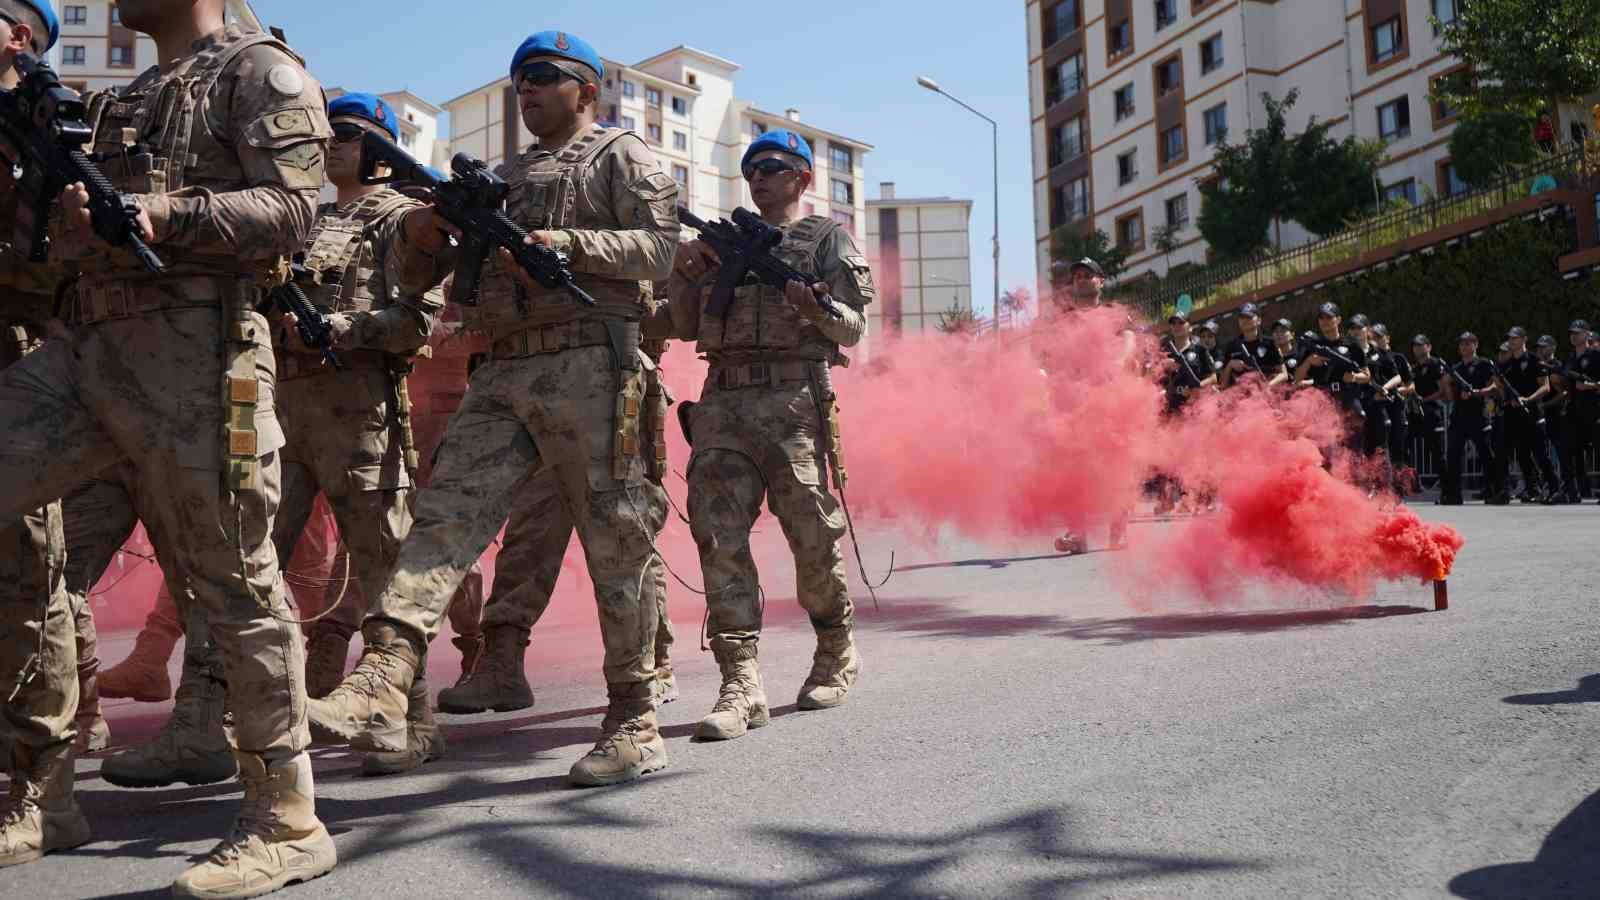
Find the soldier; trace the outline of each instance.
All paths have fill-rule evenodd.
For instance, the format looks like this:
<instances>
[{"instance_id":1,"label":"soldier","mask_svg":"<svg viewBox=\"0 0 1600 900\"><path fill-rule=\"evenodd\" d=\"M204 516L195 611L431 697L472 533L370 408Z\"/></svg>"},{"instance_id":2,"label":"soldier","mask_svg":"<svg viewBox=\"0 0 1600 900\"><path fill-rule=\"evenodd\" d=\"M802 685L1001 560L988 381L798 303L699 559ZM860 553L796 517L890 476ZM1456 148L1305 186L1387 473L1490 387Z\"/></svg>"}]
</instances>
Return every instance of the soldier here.
<instances>
[{"instance_id":1,"label":"soldier","mask_svg":"<svg viewBox=\"0 0 1600 900\"><path fill-rule=\"evenodd\" d=\"M124 25L153 37L164 65L145 72L100 112L94 149L114 186L139 207L142 229L166 264L160 275L148 273L126 249L106 245L92 235L87 191L76 185L64 193L56 252L77 258L82 276L68 309L74 340L47 344L0 375L0 520L15 517L74 487L84 475L129 459L205 615L224 660L232 708L242 710L231 733L244 786L244 803L229 835L173 885L179 896L238 897L257 895L329 872L337 860L333 842L317 817L303 712L302 653L270 540L271 517L277 501L279 432L272 412L273 373L266 321L253 311L261 296L260 275L302 242L312 222L328 132L322 92L289 49L271 36L224 27L224 0L199 0L186 4L125 0L118 7ZM38 757L14 776L13 793L38 810L70 807L71 755Z\"/></svg>"},{"instance_id":2,"label":"soldier","mask_svg":"<svg viewBox=\"0 0 1600 900\"><path fill-rule=\"evenodd\" d=\"M1433 355L1431 341L1426 335L1419 333L1412 338L1413 399L1420 405L1421 417L1413 427L1423 441L1423 456L1413 461L1418 471L1430 470L1442 475L1445 457L1445 403L1448 397L1449 376L1444 362Z\"/></svg>"},{"instance_id":3,"label":"soldier","mask_svg":"<svg viewBox=\"0 0 1600 900\"><path fill-rule=\"evenodd\" d=\"M1221 371L1225 365L1219 344L1220 326L1215 319L1209 319L1193 330L1199 346L1205 350L1210 359L1212 367L1212 374L1220 376Z\"/></svg>"},{"instance_id":4,"label":"soldier","mask_svg":"<svg viewBox=\"0 0 1600 900\"><path fill-rule=\"evenodd\" d=\"M1282 357L1275 343L1261 334L1260 308L1254 303L1246 303L1239 309L1238 320L1240 335L1228 343L1222 354L1223 366L1219 371L1219 386L1224 389L1230 387L1246 374L1253 373L1270 385L1282 384L1287 378Z\"/></svg>"},{"instance_id":5,"label":"soldier","mask_svg":"<svg viewBox=\"0 0 1600 900\"><path fill-rule=\"evenodd\" d=\"M579 535L599 605L610 704L598 743L569 772L571 782L585 786L623 782L668 765L655 714L653 643L658 619L655 582L647 576L666 512L665 493L646 477L638 430L644 387L638 325L652 296L651 282L667 277L677 233L676 186L637 134L595 124L603 64L591 46L568 32L548 31L532 35L515 51L510 67L524 121L540 142L500 170L511 186L506 214L534 230L530 240L569 254L578 285L598 301L595 307L580 305L568 292L542 287L503 254L498 267L485 267L477 304L463 317L466 327L487 332L493 342L440 446L430 487L419 495L412 531L402 546L393 576L362 627L366 648L356 669L326 699L309 701L311 721L320 734L368 749L403 751L408 698L428 641L436 634L452 591L504 522L514 499L543 466L559 481L561 502ZM407 215L408 237L439 236L437 214L422 209Z\"/></svg>"},{"instance_id":6,"label":"soldier","mask_svg":"<svg viewBox=\"0 0 1600 900\"><path fill-rule=\"evenodd\" d=\"M1460 360L1451 370L1449 383L1453 404L1449 425L1449 441L1439 503L1443 505L1462 505L1461 480L1465 446L1471 442L1486 477L1486 501L1493 505L1503 505L1510 500L1505 494L1501 471L1497 465L1487 406L1498 392L1497 373L1493 361L1477 356L1478 338L1471 332L1464 332L1458 339Z\"/></svg>"},{"instance_id":7,"label":"soldier","mask_svg":"<svg viewBox=\"0 0 1600 900\"><path fill-rule=\"evenodd\" d=\"M812 149L802 136L780 128L763 134L748 146L740 162L753 201L766 223L783 228L783 240L773 253L809 278L810 284L791 280L782 290L757 284L738 287L726 316L714 317L702 313L719 260L708 245L696 240L678 249L668 308L673 336L694 341L710 363L701 398L684 421L693 450L688 471L688 511L706 582L710 642L723 678L718 700L694 732L700 740L729 740L768 723L770 713L758 670L757 649L762 624L761 591L748 540L765 498L781 525L795 558L798 598L818 638L812 669L799 691L797 705L806 711L843 704L860 670L859 652L853 638L853 616L839 543L847 524L827 481L842 490L845 478L839 458L837 406L829 368L847 363L841 349L857 344L866 331L865 307L876 296L870 271L849 233L824 216L799 217L800 199L813 180Z\"/></svg>"},{"instance_id":8,"label":"soldier","mask_svg":"<svg viewBox=\"0 0 1600 900\"><path fill-rule=\"evenodd\" d=\"M1375 352L1371 356L1371 369L1387 397L1386 410L1389 425L1386 446L1387 459L1393 475L1392 487L1397 496L1404 497L1411 491L1415 476L1410 451L1409 405L1413 390L1413 373L1407 355L1392 348L1389 331L1384 323L1374 323L1370 329L1370 341Z\"/></svg>"},{"instance_id":9,"label":"soldier","mask_svg":"<svg viewBox=\"0 0 1600 900\"><path fill-rule=\"evenodd\" d=\"M1215 360L1202 344L1193 339L1191 327L1186 314L1175 312L1168 317L1168 337L1161 345L1169 360L1163 380L1166 401L1165 412L1168 417L1177 416L1194 395L1201 390L1218 390ZM1192 510L1184 486L1177 478L1160 473L1157 477L1159 487L1155 515L1166 515L1175 511L1188 512Z\"/></svg>"},{"instance_id":10,"label":"soldier","mask_svg":"<svg viewBox=\"0 0 1600 900\"><path fill-rule=\"evenodd\" d=\"M1564 495L1573 502L1581 502L1591 496L1586 454L1595 448L1595 423L1597 408L1596 382L1600 380L1600 357L1587 355L1591 327L1586 320L1578 319L1569 324L1569 337L1573 353L1562 363L1562 378L1567 392L1559 418L1561 465Z\"/></svg>"},{"instance_id":11,"label":"soldier","mask_svg":"<svg viewBox=\"0 0 1600 900\"><path fill-rule=\"evenodd\" d=\"M1508 334L1509 356L1500 369L1506 419L1505 428L1510 452L1516 459L1526 485L1523 497L1524 503L1537 501L1552 506L1560 490L1542 410L1543 401L1550 393L1549 367L1527 350L1527 330L1517 325Z\"/></svg>"},{"instance_id":12,"label":"soldier","mask_svg":"<svg viewBox=\"0 0 1600 900\"><path fill-rule=\"evenodd\" d=\"M1362 401L1363 389L1372 382L1372 375L1364 366L1365 349L1356 342L1356 334L1364 332L1365 322L1353 323L1348 332L1341 330L1342 315L1338 306L1330 301L1319 306L1317 320L1320 334L1312 335L1296 374L1296 381L1311 381L1314 386L1328 391L1346 420L1347 430L1346 449L1360 453L1366 441L1365 410ZM1330 460L1332 453L1330 449L1325 451Z\"/></svg>"},{"instance_id":13,"label":"soldier","mask_svg":"<svg viewBox=\"0 0 1600 900\"><path fill-rule=\"evenodd\" d=\"M1274 323L1272 334L1274 350L1283 362L1284 378L1281 383L1286 391L1291 392L1303 386L1296 378L1295 374L1304 358L1304 351L1293 331L1293 324L1288 318L1281 318Z\"/></svg>"}]
</instances>

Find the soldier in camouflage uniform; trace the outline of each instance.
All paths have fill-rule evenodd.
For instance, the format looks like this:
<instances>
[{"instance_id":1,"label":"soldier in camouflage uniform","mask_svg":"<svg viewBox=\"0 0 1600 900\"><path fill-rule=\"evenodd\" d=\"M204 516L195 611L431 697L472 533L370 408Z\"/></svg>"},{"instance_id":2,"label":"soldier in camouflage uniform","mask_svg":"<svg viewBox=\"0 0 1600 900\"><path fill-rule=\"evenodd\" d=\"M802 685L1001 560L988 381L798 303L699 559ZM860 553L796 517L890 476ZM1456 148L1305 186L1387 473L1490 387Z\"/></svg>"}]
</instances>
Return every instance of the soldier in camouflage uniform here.
<instances>
[{"instance_id":1,"label":"soldier in camouflage uniform","mask_svg":"<svg viewBox=\"0 0 1600 900\"><path fill-rule=\"evenodd\" d=\"M653 641L659 616L649 565L666 511L665 493L646 477L638 431L644 389L638 327L652 294L651 281L667 277L678 226L675 211L677 188L636 134L594 124L603 64L589 45L564 31L531 36L514 55L511 70L526 124L541 142L501 169L510 186L507 214L534 231L529 239L569 254L577 282L599 305L582 306L568 292L543 288L502 255L499 265L484 267L479 305L468 310L465 326L489 334L491 358L473 373L469 390L439 449L431 486L419 495L414 526L403 547L394 574L363 629L366 650L355 671L327 699L310 701L311 722L320 733L378 749L403 750L408 699L426 645L437 632L451 593L500 528L524 483L548 466L584 549L599 608L610 702L599 742L569 773L575 785L598 785L629 780L666 766L665 745L658 733L653 696Z\"/></svg>"},{"instance_id":2,"label":"soldier in camouflage uniform","mask_svg":"<svg viewBox=\"0 0 1600 900\"><path fill-rule=\"evenodd\" d=\"M716 254L701 241L690 242L678 250L668 307L672 336L695 341L711 363L701 399L686 417L685 427L693 450L688 470L688 512L706 583L710 642L723 677L719 699L694 734L702 740L732 739L769 722L769 711L756 664L763 601L748 540L764 499L780 523L796 560L798 598L818 635L813 668L797 696L800 709L824 709L844 702L859 670L859 655L852 636L852 611L839 544L847 523L826 482L830 469L836 489L845 481L838 454L837 407L829 375L830 366L844 363L841 348L855 345L867 330L864 309L875 293L869 267L848 232L826 216L798 217L800 199L812 178L812 151L801 135L774 129L751 142L741 165L762 218L785 231L775 255L812 279L810 285L791 280L783 290L751 283L737 288L731 306L721 318L702 314L716 276ZM831 316L819 302L831 296L840 314Z\"/></svg>"},{"instance_id":3,"label":"soldier in camouflage uniform","mask_svg":"<svg viewBox=\"0 0 1600 900\"><path fill-rule=\"evenodd\" d=\"M322 92L290 50L272 37L224 27L223 0L121 0L122 24L153 37L164 65L145 72L110 103L97 104L95 150L109 179L139 206L144 230L167 266L159 276L145 271L130 254L94 239L82 187L64 192L56 251L84 274L69 303L72 342L51 342L0 374L0 520L12 519L69 490L86 475L128 459L176 555L171 567L184 573L225 663L230 708L242 710L231 731L244 789L242 809L227 837L173 885L178 896L250 897L328 872L337 861L333 842L316 815L304 714L303 653L269 536L279 488L278 448L284 443L273 414L274 376L267 321L254 311L262 296L261 276L302 244L314 219L328 129ZM40 784L71 778L70 769L48 764L29 773Z\"/></svg>"}]
</instances>

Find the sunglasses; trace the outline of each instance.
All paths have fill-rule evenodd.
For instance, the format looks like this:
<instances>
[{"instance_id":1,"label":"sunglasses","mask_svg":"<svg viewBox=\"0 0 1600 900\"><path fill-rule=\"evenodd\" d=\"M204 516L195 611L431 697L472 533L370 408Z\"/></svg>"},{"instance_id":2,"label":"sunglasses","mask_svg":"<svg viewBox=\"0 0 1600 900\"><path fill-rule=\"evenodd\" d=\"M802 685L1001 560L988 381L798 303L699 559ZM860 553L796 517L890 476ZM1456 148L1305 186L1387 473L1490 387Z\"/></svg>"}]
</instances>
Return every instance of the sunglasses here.
<instances>
[{"instance_id":1,"label":"sunglasses","mask_svg":"<svg viewBox=\"0 0 1600 900\"><path fill-rule=\"evenodd\" d=\"M752 163L744 169L744 174L747 179L752 179L757 172L770 178L785 172L798 171L798 167L792 165L780 159L770 157Z\"/></svg>"},{"instance_id":2,"label":"sunglasses","mask_svg":"<svg viewBox=\"0 0 1600 900\"><path fill-rule=\"evenodd\" d=\"M537 87L546 87L557 84L564 78L570 78L581 84L588 83L589 79L582 77L574 71L563 66L549 61L539 61L526 64L518 70L518 81L526 81Z\"/></svg>"},{"instance_id":3,"label":"sunglasses","mask_svg":"<svg viewBox=\"0 0 1600 900\"><path fill-rule=\"evenodd\" d=\"M347 143L361 139L365 133L365 129L358 125L350 123L337 123L332 126L333 134L333 142L338 143Z\"/></svg>"}]
</instances>

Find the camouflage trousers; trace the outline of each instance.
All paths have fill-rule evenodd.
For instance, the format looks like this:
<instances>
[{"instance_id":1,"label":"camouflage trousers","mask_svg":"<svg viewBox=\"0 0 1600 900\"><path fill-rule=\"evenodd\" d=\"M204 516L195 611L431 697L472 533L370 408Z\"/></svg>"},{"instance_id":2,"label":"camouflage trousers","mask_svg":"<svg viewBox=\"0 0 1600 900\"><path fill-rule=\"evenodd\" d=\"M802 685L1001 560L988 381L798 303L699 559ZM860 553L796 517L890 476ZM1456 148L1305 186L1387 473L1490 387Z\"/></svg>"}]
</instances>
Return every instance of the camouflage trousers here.
<instances>
[{"instance_id":1,"label":"camouflage trousers","mask_svg":"<svg viewBox=\"0 0 1600 900\"><path fill-rule=\"evenodd\" d=\"M508 625L528 634L548 608L574 528L571 516L567 513L554 472L548 466L527 480L515 497L502 544L495 562L495 575L489 599L483 609L482 629ZM660 557L652 555L648 564L655 589L661 630L654 643L658 652L669 647L675 640L666 607L668 573ZM453 612L452 625L461 633Z\"/></svg>"},{"instance_id":2,"label":"camouflage trousers","mask_svg":"<svg viewBox=\"0 0 1600 900\"><path fill-rule=\"evenodd\" d=\"M641 374L617 370L608 347L592 346L519 358L492 360L475 370L462 405L452 418L436 454L430 485L419 493L413 528L403 545L389 585L376 603L372 617L408 627L425 640L434 638L452 593L522 499L524 488L544 470L554 486L554 497L578 535L595 588L605 652L605 677L612 684L649 682L654 678L653 646L658 617L655 582L649 570L654 538L665 522L666 502L663 489L644 478L641 458L628 458L626 478L617 479L613 446L622 378L638 397Z\"/></svg>"},{"instance_id":3,"label":"camouflage trousers","mask_svg":"<svg viewBox=\"0 0 1600 900\"><path fill-rule=\"evenodd\" d=\"M278 433L272 410L273 362L266 345L256 347L258 397L255 422L260 441L259 473L251 487L235 490L225 485L222 438L227 414L222 312L213 308L187 308L105 321L79 328L72 342L51 342L0 374L0 522L16 518L79 485L86 475L127 460L150 507L147 523L169 537L174 558L167 564L184 575L224 662L230 708L250 712L237 718L234 737L240 750L277 756L308 747L303 678L304 659L298 627L292 622L269 533L279 494ZM266 320L254 317L254 334L267 335Z\"/></svg>"},{"instance_id":4,"label":"camouflage trousers","mask_svg":"<svg viewBox=\"0 0 1600 900\"><path fill-rule=\"evenodd\" d=\"M846 531L843 513L825 485L821 456L821 423L811 384L804 381L726 389L718 387L714 367L699 402L692 408L689 425L693 450L688 471L688 513L699 554L708 598L708 631L714 648L756 642L761 629L762 605L758 574L750 548L750 534L765 501L781 527L795 559L798 600L817 629L848 625L853 617L839 541Z\"/></svg>"},{"instance_id":5,"label":"camouflage trousers","mask_svg":"<svg viewBox=\"0 0 1600 900\"><path fill-rule=\"evenodd\" d=\"M308 628L316 631L327 630L348 638L358 629L372 597L385 582L411 524L411 481L405 466L395 405L394 375L386 371L366 369L328 370L278 383L277 413L287 441L282 451L282 497L272 533L279 560L290 560L311 516L318 493L323 494L338 526L339 541L348 553L344 565L334 565L326 600L337 603L332 612Z\"/></svg>"}]
</instances>

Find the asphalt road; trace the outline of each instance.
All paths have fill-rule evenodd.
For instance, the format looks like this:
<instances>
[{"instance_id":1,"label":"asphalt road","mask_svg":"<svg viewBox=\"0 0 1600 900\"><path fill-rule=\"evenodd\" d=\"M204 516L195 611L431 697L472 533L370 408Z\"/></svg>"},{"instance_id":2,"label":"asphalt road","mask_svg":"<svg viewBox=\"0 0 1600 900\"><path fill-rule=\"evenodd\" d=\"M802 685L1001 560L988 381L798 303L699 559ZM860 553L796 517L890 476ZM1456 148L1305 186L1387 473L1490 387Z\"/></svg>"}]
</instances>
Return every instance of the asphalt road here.
<instances>
[{"instance_id":1,"label":"asphalt road","mask_svg":"<svg viewBox=\"0 0 1600 900\"><path fill-rule=\"evenodd\" d=\"M903 561L878 610L860 613L865 674L845 708L797 713L791 699L809 667L810 631L779 571L774 571L762 670L777 713L771 725L728 744L692 744L688 735L716 696L715 666L693 647L698 614L693 596L679 595L681 700L663 711L672 767L627 787L580 791L564 787L566 768L592 743L603 703L592 612L569 602L569 616L542 628L529 657L539 704L525 713L449 719L450 758L405 777L365 779L343 752L317 750L318 809L335 834L342 862L333 875L283 894L297 898L770 896L1093 897L1600 897L1600 633L1596 626L1600 507L1422 508L1425 515L1458 525L1470 541L1451 580L1451 610L1434 613L1429 589L1399 584L1334 609L1290 594L1257 598L1258 610L1223 613L1134 611L1107 590L1104 553L1072 558L953 545ZM0 894L10 897L160 896L191 855L204 852L227 827L237 793L233 785L131 792L104 784L93 759L80 762L79 793L98 835L89 846L0 874ZM160 708L114 705L110 715L120 743L151 733Z\"/></svg>"}]
</instances>

